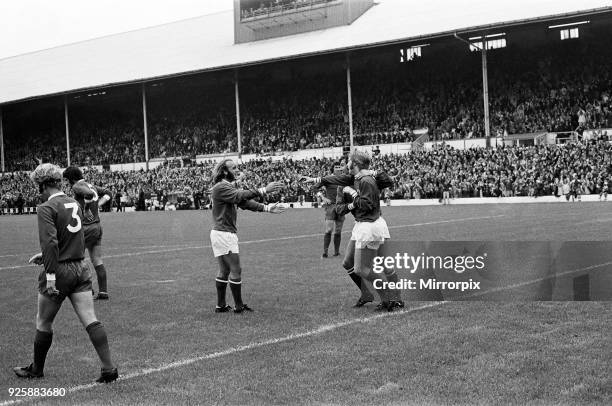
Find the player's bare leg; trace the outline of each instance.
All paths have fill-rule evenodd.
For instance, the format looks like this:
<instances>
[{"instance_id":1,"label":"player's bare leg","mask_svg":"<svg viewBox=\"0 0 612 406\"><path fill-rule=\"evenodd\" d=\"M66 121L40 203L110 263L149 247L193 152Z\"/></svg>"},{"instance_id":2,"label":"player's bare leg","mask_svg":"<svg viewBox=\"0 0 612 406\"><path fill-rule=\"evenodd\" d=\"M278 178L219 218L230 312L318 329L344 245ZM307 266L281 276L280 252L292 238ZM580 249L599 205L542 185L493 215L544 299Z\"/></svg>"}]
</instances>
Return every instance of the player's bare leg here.
<instances>
[{"instance_id":1,"label":"player's bare leg","mask_svg":"<svg viewBox=\"0 0 612 406\"><path fill-rule=\"evenodd\" d=\"M346 249L345 256L343 262L343 267L347 272L352 281L357 285L361 292L361 296L353 307L361 307L375 299L370 289L371 283L364 279L356 273L354 268L355 246L355 240L349 240Z\"/></svg>"},{"instance_id":2,"label":"player's bare leg","mask_svg":"<svg viewBox=\"0 0 612 406\"><path fill-rule=\"evenodd\" d=\"M96 317L94 309L93 299L90 290L82 292L76 292L70 295L69 298L78 317L82 324L85 328L102 364L101 375L97 382L112 382L118 378L118 374L117 369L112 362L108 341L107 334L103 325Z\"/></svg>"},{"instance_id":3,"label":"player's bare leg","mask_svg":"<svg viewBox=\"0 0 612 406\"><path fill-rule=\"evenodd\" d=\"M19 378L38 378L44 376L44 369L47 353L51 346L53 335L52 326L56 315L61 307L61 303L57 302L39 292L38 297L38 309L36 319L36 333L34 343L34 362L27 367L18 367L13 369Z\"/></svg>"}]
</instances>

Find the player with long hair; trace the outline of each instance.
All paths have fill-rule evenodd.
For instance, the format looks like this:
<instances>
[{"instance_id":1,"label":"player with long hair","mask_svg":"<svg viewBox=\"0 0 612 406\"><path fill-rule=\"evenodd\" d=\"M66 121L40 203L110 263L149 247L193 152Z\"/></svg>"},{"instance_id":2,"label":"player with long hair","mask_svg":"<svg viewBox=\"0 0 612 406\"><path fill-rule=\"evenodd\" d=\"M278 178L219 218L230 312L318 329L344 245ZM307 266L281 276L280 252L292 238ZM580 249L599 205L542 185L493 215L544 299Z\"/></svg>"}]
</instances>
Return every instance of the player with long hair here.
<instances>
[{"instance_id":1,"label":"player with long hair","mask_svg":"<svg viewBox=\"0 0 612 406\"><path fill-rule=\"evenodd\" d=\"M267 186L256 189L239 190L234 184L236 180L236 166L232 159L224 159L217 164L213 170L212 179L213 186L211 196L212 204L213 228L210 233L210 238L214 256L218 259L219 271L216 278L217 302L215 312L220 313L232 311L232 307L226 304L226 288L229 283L235 305L234 312L239 313L252 310L249 306L243 303L241 291L242 277L241 279L242 269L240 263L236 222L237 216L237 208L258 212L264 212L276 214L281 213L285 210L276 204L265 204L259 203L252 199L257 197L264 198L268 195L281 191L284 186L282 182L271 182Z\"/></svg>"}]
</instances>

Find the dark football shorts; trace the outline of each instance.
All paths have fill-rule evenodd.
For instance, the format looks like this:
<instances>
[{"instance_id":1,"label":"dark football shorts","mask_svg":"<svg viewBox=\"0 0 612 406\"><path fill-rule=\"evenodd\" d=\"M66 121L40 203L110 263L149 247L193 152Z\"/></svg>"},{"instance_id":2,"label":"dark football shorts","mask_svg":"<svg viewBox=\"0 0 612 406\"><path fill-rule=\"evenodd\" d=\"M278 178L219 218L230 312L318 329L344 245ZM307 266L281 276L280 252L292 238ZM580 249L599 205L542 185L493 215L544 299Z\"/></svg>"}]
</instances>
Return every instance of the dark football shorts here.
<instances>
[{"instance_id":1,"label":"dark football shorts","mask_svg":"<svg viewBox=\"0 0 612 406\"><path fill-rule=\"evenodd\" d=\"M340 215L335 211L336 206L334 205L327 205L325 208L325 220L342 221L344 221L344 215Z\"/></svg>"},{"instance_id":2,"label":"dark football shorts","mask_svg":"<svg viewBox=\"0 0 612 406\"><path fill-rule=\"evenodd\" d=\"M46 294L46 287L47 283L45 270L43 269L39 276L39 292L57 303L62 303L65 298L73 293L92 291L92 276L88 266L84 260L70 261L59 263L56 272L56 289L60 292L59 295L54 296Z\"/></svg>"},{"instance_id":3,"label":"dark football shorts","mask_svg":"<svg viewBox=\"0 0 612 406\"><path fill-rule=\"evenodd\" d=\"M103 233L100 223L92 223L94 224L85 225L84 228L85 247L88 249L91 249L96 246L101 244L102 237Z\"/></svg>"}]
</instances>

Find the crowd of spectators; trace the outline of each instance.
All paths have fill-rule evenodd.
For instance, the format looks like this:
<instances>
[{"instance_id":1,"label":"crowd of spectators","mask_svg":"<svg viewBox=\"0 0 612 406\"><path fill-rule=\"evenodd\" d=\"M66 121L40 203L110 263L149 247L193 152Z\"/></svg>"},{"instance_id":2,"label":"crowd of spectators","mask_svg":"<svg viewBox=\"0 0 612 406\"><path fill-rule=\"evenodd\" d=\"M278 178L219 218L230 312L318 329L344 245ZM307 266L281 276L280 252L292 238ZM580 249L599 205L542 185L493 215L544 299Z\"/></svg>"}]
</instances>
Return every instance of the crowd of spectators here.
<instances>
[{"instance_id":1,"label":"crowd of spectators","mask_svg":"<svg viewBox=\"0 0 612 406\"><path fill-rule=\"evenodd\" d=\"M364 145L414 141L417 130L427 129L430 139L443 140L484 137L480 55L461 48L428 55L426 47L423 57L402 63L393 63L378 54L355 62L352 68L352 102L355 145ZM490 117L492 134L497 136L550 131L559 132L612 127L612 74L608 68L612 60L612 49L604 42L592 42L579 40L548 44L527 51L509 42L508 48L488 52ZM240 96L242 153L266 156L285 151L349 145L349 126L345 72L339 67L335 69L291 69L291 73L280 78L264 70L240 81ZM148 120L149 158L164 158L238 151L233 85L228 81L208 79L208 84L199 86L203 77L176 85L170 83L150 90ZM71 163L81 165L94 165L139 162L145 161L144 133L136 99L124 113L110 112L71 113ZM30 170L37 159L65 166L65 134L61 127L52 130L21 133L8 129L5 134L7 168L11 170Z\"/></svg>"},{"instance_id":2,"label":"crowd of spectators","mask_svg":"<svg viewBox=\"0 0 612 406\"><path fill-rule=\"evenodd\" d=\"M386 197L397 199L438 198L447 190L451 197L483 197L565 195L570 189L577 194L598 194L607 180L612 187L612 144L605 133L598 137L588 141L576 141L560 144L529 146L501 146L494 148L455 149L443 143L431 149L400 154L379 155L373 158L373 168L385 171L394 178L394 187L386 191ZM144 199L166 202L173 196L186 197L198 202L205 200L211 187L211 175L215 162L207 161L191 167L174 167L164 165L148 171L99 171L92 169L84 171L88 182L104 186L112 191L114 201L118 194L126 204ZM299 175L320 176L331 173L336 161L331 158L315 158L300 160L287 159L275 160L269 158L252 160L239 165L238 185L262 186L272 181L282 181L286 186L282 195L275 196L276 200L290 201L311 200L315 191L300 184ZM0 177L1 207L15 207L20 195L27 206L36 203L37 192L25 173L14 173Z\"/></svg>"}]
</instances>

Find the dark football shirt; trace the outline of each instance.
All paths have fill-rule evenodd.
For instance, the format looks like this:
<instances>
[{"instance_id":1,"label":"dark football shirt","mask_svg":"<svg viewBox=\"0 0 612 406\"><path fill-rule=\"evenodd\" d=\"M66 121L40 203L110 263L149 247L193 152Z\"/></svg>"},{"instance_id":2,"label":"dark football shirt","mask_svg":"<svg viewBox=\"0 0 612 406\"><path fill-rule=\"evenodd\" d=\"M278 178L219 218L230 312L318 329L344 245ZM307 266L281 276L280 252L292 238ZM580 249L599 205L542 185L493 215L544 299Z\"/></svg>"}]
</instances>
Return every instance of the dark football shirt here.
<instances>
[{"instance_id":1,"label":"dark football shirt","mask_svg":"<svg viewBox=\"0 0 612 406\"><path fill-rule=\"evenodd\" d=\"M82 211L77 201L67 196L62 191L50 196L48 200L39 206L37 210L39 237L45 271L49 273L55 273L59 262L83 260L84 256L84 235L82 227Z\"/></svg>"},{"instance_id":2,"label":"dark football shirt","mask_svg":"<svg viewBox=\"0 0 612 406\"><path fill-rule=\"evenodd\" d=\"M264 205L252 200L253 197L259 196L258 192L254 190L239 190L232 184L226 180L222 180L213 186L211 195L212 205L212 214L214 223L213 230L235 233L237 232L236 222L237 216L237 207L248 210L255 211L264 211Z\"/></svg>"},{"instance_id":3,"label":"dark football shirt","mask_svg":"<svg viewBox=\"0 0 612 406\"><path fill-rule=\"evenodd\" d=\"M320 184L324 186L351 186L358 192L358 196L354 198L353 202L354 208L352 212L357 222L375 222L380 216L380 190L379 186L384 188L392 186L392 182L386 173L376 173L376 179L370 176L365 176L358 180L352 175L330 175L320 179Z\"/></svg>"}]
</instances>

